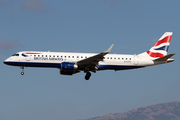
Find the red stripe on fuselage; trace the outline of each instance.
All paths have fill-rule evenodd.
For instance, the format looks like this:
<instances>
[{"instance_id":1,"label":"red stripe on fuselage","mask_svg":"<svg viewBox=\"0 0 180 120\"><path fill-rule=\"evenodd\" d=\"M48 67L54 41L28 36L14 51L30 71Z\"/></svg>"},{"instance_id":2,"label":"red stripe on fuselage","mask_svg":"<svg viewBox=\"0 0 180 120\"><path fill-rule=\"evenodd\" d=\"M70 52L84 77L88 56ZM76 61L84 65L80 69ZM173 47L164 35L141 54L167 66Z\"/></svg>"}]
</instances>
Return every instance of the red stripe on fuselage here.
<instances>
[{"instance_id":1,"label":"red stripe on fuselage","mask_svg":"<svg viewBox=\"0 0 180 120\"><path fill-rule=\"evenodd\" d=\"M24 54L42 54L40 53L21 53Z\"/></svg>"},{"instance_id":2,"label":"red stripe on fuselage","mask_svg":"<svg viewBox=\"0 0 180 120\"><path fill-rule=\"evenodd\" d=\"M160 53L156 53L148 51L147 50L147 55L148 53L151 57L155 58L159 57L163 57L164 55Z\"/></svg>"},{"instance_id":3,"label":"red stripe on fuselage","mask_svg":"<svg viewBox=\"0 0 180 120\"><path fill-rule=\"evenodd\" d=\"M168 36L164 38L163 39L156 42L153 47L157 46L163 43L170 43L172 35Z\"/></svg>"}]
</instances>

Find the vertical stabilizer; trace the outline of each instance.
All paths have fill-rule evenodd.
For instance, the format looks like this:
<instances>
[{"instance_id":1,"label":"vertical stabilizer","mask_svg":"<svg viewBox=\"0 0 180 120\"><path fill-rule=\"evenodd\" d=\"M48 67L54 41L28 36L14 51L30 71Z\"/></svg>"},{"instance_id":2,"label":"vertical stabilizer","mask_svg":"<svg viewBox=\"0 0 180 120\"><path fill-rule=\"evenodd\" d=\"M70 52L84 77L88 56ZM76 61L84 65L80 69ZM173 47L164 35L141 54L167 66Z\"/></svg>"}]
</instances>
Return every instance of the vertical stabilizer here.
<instances>
[{"instance_id":1,"label":"vertical stabilizer","mask_svg":"<svg viewBox=\"0 0 180 120\"><path fill-rule=\"evenodd\" d=\"M172 33L173 32L165 32L162 36L153 46L150 50L144 53L138 55L145 55L143 54L147 53L149 57L154 58L159 58L167 55L168 49L171 41Z\"/></svg>"}]
</instances>

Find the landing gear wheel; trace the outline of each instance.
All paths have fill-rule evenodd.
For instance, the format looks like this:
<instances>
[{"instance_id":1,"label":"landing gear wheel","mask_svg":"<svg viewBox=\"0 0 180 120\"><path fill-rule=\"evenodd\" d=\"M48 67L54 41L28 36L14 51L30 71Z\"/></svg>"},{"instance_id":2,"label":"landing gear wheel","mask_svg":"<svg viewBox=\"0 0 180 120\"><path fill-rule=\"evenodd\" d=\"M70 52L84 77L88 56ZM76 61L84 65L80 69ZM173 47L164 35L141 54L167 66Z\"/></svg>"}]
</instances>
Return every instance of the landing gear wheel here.
<instances>
[{"instance_id":1,"label":"landing gear wheel","mask_svg":"<svg viewBox=\"0 0 180 120\"><path fill-rule=\"evenodd\" d=\"M24 66L19 67L22 69L21 75L24 75Z\"/></svg>"},{"instance_id":2,"label":"landing gear wheel","mask_svg":"<svg viewBox=\"0 0 180 120\"><path fill-rule=\"evenodd\" d=\"M24 72L21 72L21 75L24 75Z\"/></svg>"},{"instance_id":3,"label":"landing gear wheel","mask_svg":"<svg viewBox=\"0 0 180 120\"><path fill-rule=\"evenodd\" d=\"M85 77L86 81L87 79L88 81L91 76L91 73L89 72L87 72Z\"/></svg>"}]
</instances>

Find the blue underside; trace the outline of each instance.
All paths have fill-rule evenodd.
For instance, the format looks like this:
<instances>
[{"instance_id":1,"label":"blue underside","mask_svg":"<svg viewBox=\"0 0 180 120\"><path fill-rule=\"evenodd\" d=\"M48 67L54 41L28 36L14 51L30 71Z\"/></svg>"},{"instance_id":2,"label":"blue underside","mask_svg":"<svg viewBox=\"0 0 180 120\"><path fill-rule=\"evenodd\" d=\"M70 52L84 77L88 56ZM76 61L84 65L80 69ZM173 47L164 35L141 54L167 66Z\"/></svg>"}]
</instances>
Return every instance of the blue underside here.
<instances>
[{"instance_id":1,"label":"blue underside","mask_svg":"<svg viewBox=\"0 0 180 120\"><path fill-rule=\"evenodd\" d=\"M61 63L41 63L27 62L4 62L4 64L15 66L19 66L32 67L44 67L57 68L61 68ZM97 65L98 70L121 70L132 69L144 67L145 66L135 66L121 65Z\"/></svg>"},{"instance_id":2,"label":"blue underside","mask_svg":"<svg viewBox=\"0 0 180 120\"><path fill-rule=\"evenodd\" d=\"M98 70L109 70L107 69L112 70L120 70L133 69L144 67L145 66L132 66L128 65L130 66L126 65L99 65L97 66Z\"/></svg>"},{"instance_id":3,"label":"blue underside","mask_svg":"<svg viewBox=\"0 0 180 120\"><path fill-rule=\"evenodd\" d=\"M4 64L15 66L19 66L32 67L46 67L59 68L61 67L61 63L41 63L27 62L4 62Z\"/></svg>"}]
</instances>

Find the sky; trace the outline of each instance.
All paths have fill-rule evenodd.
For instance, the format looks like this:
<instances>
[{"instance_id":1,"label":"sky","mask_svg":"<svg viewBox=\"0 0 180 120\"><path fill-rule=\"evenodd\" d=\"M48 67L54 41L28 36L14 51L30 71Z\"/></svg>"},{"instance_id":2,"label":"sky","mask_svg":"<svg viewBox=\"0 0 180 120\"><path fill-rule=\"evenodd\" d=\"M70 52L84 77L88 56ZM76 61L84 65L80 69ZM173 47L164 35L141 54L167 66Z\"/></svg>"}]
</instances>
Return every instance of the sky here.
<instances>
[{"instance_id":1,"label":"sky","mask_svg":"<svg viewBox=\"0 0 180 120\"><path fill-rule=\"evenodd\" d=\"M141 0L50 0L0 0L0 119L3 120L57 120L68 120L85 119L104 115L108 113L123 113L135 108L161 103L176 101L180 101L180 97L179 93L180 89L179 59L180 43L179 39L180 31L180 17L179 13L180 9L179 5L180 1L178 0L169 1L165 0L151 0L147 1ZM4 60L19 51L39 51L99 53L108 49L111 44L115 44L110 53L123 54L138 54L149 50L153 45L165 32L173 32L172 40L168 53L177 53L172 57L176 60L171 63L133 70L117 71L100 71L96 73L92 73L91 79L87 82L84 78L85 74L83 72L68 76L60 75L60 70L55 68L25 68L25 74L20 76L21 70L19 67L14 67L3 64Z\"/></svg>"}]
</instances>

